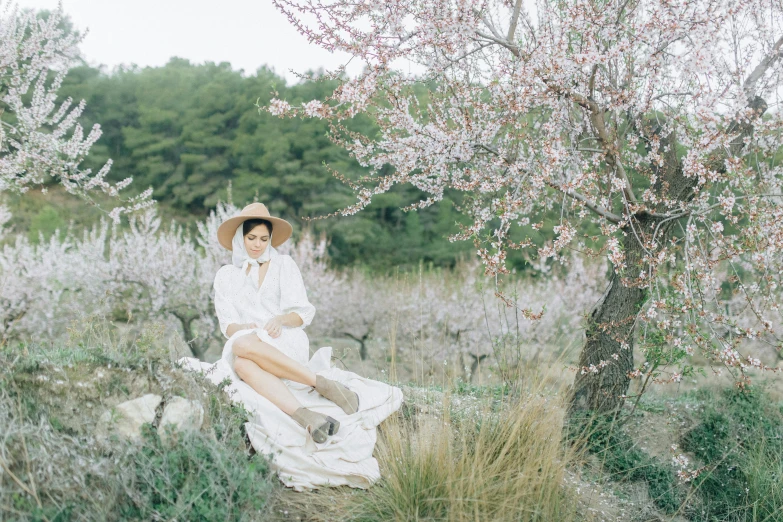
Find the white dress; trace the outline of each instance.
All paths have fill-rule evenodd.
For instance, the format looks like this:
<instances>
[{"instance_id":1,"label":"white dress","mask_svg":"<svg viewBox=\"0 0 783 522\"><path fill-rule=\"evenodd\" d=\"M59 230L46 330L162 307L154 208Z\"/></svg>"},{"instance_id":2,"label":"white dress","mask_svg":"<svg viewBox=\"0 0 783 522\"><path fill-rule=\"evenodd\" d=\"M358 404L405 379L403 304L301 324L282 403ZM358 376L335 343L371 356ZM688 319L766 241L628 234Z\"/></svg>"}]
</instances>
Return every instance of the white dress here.
<instances>
[{"instance_id":1,"label":"white dress","mask_svg":"<svg viewBox=\"0 0 783 522\"><path fill-rule=\"evenodd\" d=\"M234 265L223 266L217 273L214 284L216 312L224 337L229 324L256 323L260 328L239 330L226 339L221 359L212 365L193 358L181 358L180 363L187 369L204 372L215 385L229 377L231 384L227 389L232 401L240 403L252 414L245 429L255 450L272 456L271 464L284 484L298 491L326 486L347 485L365 489L380 478L378 465L372 454L376 439L376 426L401 406L403 398L399 388L330 366L332 347L322 347L309 359L309 340L304 329L315 317L315 307L309 302L300 272L294 260L288 255L272 255L261 287ZM234 357L232 347L235 339L252 332L261 339L317 373L341 382L357 393L360 399L360 410L351 416L306 385L282 379L303 406L333 417L340 421L339 431L322 444L315 444L311 435L280 409L255 391L238 377L233 368ZM302 317L303 323L300 327L284 327L278 338L273 338L262 328L270 318L294 311Z\"/></svg>"},{"instance_id":2,"label":"white dress","mask_svg":"<svg viewBox=\"0 0 783 522\"><path fill-rule=\"evenodd\" d=\"M254 331L262 341L270 344L301 364L306 364L309 358L309 339L303 329L312 322L316 309L308 300L303 280L295 261L288 255L277 254L268 259L269 267L260 287L257 286L257 277L250 277L239 267L232 265L225 265L218 270L214 283L215 297L215 308L221 331L226 338L232 340L225 334L229 324L255 323L260 327ZM271 318L294 311L304 320L300 327L283 327L280 337L272 338L263 328ZM233 342L227 342L224 347L222 358L233 367L234 356L231 349ZM243 336L252 330L243 330ZM231 338L237 338L238 331ZM258 272L251 272L251 276Z\"/></svg>"}]
</instances>

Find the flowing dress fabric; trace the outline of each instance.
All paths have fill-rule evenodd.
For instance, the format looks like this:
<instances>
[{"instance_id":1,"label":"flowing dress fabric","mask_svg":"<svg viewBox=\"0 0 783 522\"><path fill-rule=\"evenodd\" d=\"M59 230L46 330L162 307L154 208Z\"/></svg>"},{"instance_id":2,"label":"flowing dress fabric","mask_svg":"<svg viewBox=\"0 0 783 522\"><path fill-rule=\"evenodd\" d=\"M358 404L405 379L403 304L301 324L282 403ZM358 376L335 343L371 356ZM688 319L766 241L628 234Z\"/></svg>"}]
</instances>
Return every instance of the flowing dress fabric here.
<instances>
[{"instance_id":1,"label":"flowing dress fabric","mask_svg":"<svg viewBox=\"0 0 783 522\"><path fill-rule=\"evenodd\" d=\"M401 389L331 366L332 347L321 347L310 359L308 336L303 329L313 321L315 307L309 302L300 272L291 256L273 253L269 260L269 267L261 286L257 285L257 268L253 279L245 274L242 268L228 264L218 271L214 282L216 312L222 333L227 337L220 360L211 365L194 358L183 357L180 362L187 370L202 371L215 385L227 378L232 382L227 389L232 401L242 404L251 414L246 426L246 432L255 450L272 456L272 465L285 485L299 491L327 486L346 485L359 488L367 488L380 478L378 464L372 455L376 439L376 427L400 407L403 399ZM234 371L233 343L239 337L254 332L259 338L317 373L341 382L360 396L360 411L347 416L341 408L321 396L310 386L282 379L302 406L336 418L340 423L340 430L323 444L315 444L311 435L286 414L240 379ZM273 338L262 328L273 316L295 312L302 317L303 323L300 327L284 327L280 336ZM255 322L260 328L239 330L229 337L225 333L229 324Z\"/></svg>"}]
</instances>

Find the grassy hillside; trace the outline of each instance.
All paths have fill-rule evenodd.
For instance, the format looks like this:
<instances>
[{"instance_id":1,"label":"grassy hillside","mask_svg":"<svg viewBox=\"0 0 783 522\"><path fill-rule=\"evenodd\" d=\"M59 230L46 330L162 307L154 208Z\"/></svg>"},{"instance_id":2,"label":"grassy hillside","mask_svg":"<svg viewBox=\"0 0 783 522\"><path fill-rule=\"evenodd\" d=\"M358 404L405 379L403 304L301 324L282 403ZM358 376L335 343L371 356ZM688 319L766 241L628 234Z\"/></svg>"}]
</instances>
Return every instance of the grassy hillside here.
<instances>
[{"instance_id":1,"label":"grassy hillside","mask_svg":"<svg viewBox=\"0 0 783 522\"><path fill-rule=\"evenodd\" d=\"M139 338L127 339L117 328L94 317L73 327L71 339L62 346L27 344L0 348L0 463L0 510L3 520L358 520L629 520L770 521L783 519L783 497L781 493L783 410L761 391L744 394L729 390L719 393L689 392L673 397L649 394L619 422L595 425L568 440L563 429L565 387L544 370L552 361L527 369L521 393L513 395L503 385L475 385L457 381L441 385L402 384L406 400L400 412L381 425L375 454L381 466L382 480L368 491L333 488L307 493L288 492L270 473L265 456L255 454L242 433L245 412L231 404L224 392L198 375L176 368L177 347L165 345L161 331L150 327ZM165 403L178 395L203 404L206 418L200 430L161 439L160 411L138 442L100 435L101 414L122 402L150 393L161 395ZM671 445L688 456L690 469L700 469L697 479L685 482L677 478ZM382 374L394 376L393 364Z\"/></svg>"}]
</instances>

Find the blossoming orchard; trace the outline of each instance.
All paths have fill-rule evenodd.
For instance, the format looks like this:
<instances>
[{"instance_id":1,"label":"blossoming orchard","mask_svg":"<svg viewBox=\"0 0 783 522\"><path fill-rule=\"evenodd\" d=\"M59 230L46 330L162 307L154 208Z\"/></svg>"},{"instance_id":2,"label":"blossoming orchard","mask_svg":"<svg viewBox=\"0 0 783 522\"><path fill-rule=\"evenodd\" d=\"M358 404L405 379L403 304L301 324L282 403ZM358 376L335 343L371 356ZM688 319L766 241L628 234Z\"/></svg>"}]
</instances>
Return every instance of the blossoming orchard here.
<instances>
[{"instance_id":1,"label":"blossoming orchard","mask_svg":"<svg viewBox=\"0 0 783 522\"><path fill-rule=\"evenodd\" d=\"M282 117L323 118L330 121L330 137L349 151L369 174L355 181L334 173L356 191L357 202L338 213L355 214L395 184L410 183L428 195L406 211L437 204L448 188L465 192L461 210L474 221L449 240L473 240L487 273L499 278L508 272L505 261L509 249L526 249L533 257L562 259L568 249L610 259L613 269L602 295L589 312L586 336L573 388L572 411L616 409L627 396L630 381L675 382L693 371L688 359L696 351L735 375L738 386L748 384L753 371L778 371L762 363L754 352L764 345L781 350L779 335L783 238L780 93L783 14L780 4L758 0L671 2L666 0L554 1L443 0L417 1L272 0L310 42L330 51L344 51L366 66L360 76L343 79L325 103L314 101L297 106L276 98L265 110ZM350 132L347 121L362 113L379 125L377 138ZM543 246L534 245L545 215L556 216L556 240ZM538 314L528 303L498 295L533 319ZM646 355L645 364L633 364L634 345ZM410 62L424 72L409 74Z\"/></svg>"},{"instance_id":2,"label":"blossoming orchard","mask_svg":"<svg viewBox=\"0 0 783 522\"><path fill-rule=\"evenodd\" d=\"M161 322L195 356L204 357L209 348L224 342L214 316L213 287L214 273L231 259L229 253L217 243L217 225L240 210L232 204L218 204L205 220L198 221L195 235L176 223L163 228L149 190L123 201L118 192L132 183L130 177L112 185L105 180L111 160L95 175L79 165L102 133L97 123L86 139L78 120L86 104L83 100L72 110L69 98L53 114L57 92L76 54L77 39L60 29L61 11L52 12L45 20L11 9L0 21L0 37L7 89L2 101L12 123L1 122L0 192L28 193L34 187L44 192L53 181L61 183L67 191L93 203L90 192L99 188L121 204L107 214L116 225L122 213L130 214L127 230L102 220L78 234L70 228L47 238L40 234L37 242L8 226L14 216L0 198L0 240L7 240L0 250L0 345L43 337L58 343L71 334L77 321L95 316L119 320L134 329ZM510 321L504 309L483 318L474 313L475 304L488 301L493 295L477 285L476 266L466 265L447 283L429 274L414 285L329 269L326 237L315 238L306 231L294 242L281 245L280 253L291 253L304 275L312 301L318 308L318 320L309 331L320 337L340 337L355 340L361 360L368 357L367 343L386 334L389 316L394 313L403 355L431 368L445 361L461 360L463 376L470 380L481 362L491 355L508 366L520 363L521 355L493 349L493 333L508 334L502 330ZM551 276L540 282L516 281L514 293L539 306L552 302L551 296L558 295L561 314L550 314L535 327L521 327L515 334L520 342L542 345L576 328L577 312L598 296L593 283L604 263L585 264L576 257L566 277ZM307 103L305 110L314 115L323 108L319 101Z\"/></svg>"}]
</instances>

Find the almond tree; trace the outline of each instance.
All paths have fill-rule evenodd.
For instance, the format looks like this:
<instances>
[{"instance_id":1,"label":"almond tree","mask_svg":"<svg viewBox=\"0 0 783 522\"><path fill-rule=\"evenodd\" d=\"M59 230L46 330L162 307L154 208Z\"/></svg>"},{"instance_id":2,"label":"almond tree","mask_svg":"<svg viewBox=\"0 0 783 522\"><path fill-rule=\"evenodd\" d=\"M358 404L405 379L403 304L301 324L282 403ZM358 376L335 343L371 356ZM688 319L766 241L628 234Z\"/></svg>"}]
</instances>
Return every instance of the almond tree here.
<instances>
[{"instance_id":1,"label":"almond tree","mask_svg":"<svg viewBox=\"0 0 783 522\"><path fill-rule=\"evenodd\" d=\"M104 221L84 233L81 241L68 230L63 234L54 234L47 241L41 236L38 244L31 243L25 235L17 235L14 242L3 246L0 252L0 345L22 337L37 339L53 339L64 333L66 329L80 314L96 312L109 313L111 300L106 296L110 289L111 270L105 252L109 225Z\"/></svg>"},{"instance_id":2,"label":"almond tree","mask_svg":"<svg viewBox=\"0 0 783 522\"><path fill-rule=\"evenodd\" d=\"M272 0L313 44L347 53L367 66L359 77L344 79L325 103L315 100L296 106L275 98L266 109L276 115L325 118L331 122L331 137L349 151L370 173L357 181L333 173L356 190L358 202L338 211L345 216L359 211L396 183L411 183L428 195L405 211L438 203L446 190L464 191L462 210L474 220L449 239L473 240L488 274L499 277L508 272L505 263L507 249L526 249L532 257L558 257L566 247L608 257L614 268L604 294L592 308L573 391L572 412L616 410L624 401L632 377L660 379L660 375L633 365L634 341L661 365L684 364L677 377L689 370L682 359L696 348L713 361L733 371L740 387L748 383L748 368L770 369L745 351L758 338L780 350L770 319L779 313L783 234L779 157L781 117L775 105L780 89L783 18L780 4L758 0L608 0L440 0L420 1ZM741 329L713 289L722 283L716 276L727 265L733 290L742 294L756 323ZM372 118L380 128L376 137L353 134L344 124L359 113ZM557 217L554 242L539 247L534 244L546 214ZM532 318L534 310L500 295ZM405 59L424 72L411 76ZM583 238L588 225L601 233Z\"/></svg>"},{"instance_id":3,"label":"almond tree","mask_svg":"<svg viewBox=\"0 0 783 522\"><path fill-rule=\"evenodd\" d=\"M458 264L454 270L435 271L418 275L408 284L377 284L370 286L376 295L371 297L382 304L381 314L389 315L393 307L398 312L399 350L404 353L407 346L420 346L418 354L405 353L408 357L440 363L458 357L464 369L463 378L473 378L478 368L490 357L494 358L494 368L505 383L514 388L523 369L539 361L541 353L548 348L557 348L576 339L574 333L579 331L583 311L601 295L596 286L597 276L606 272L605 259L598 263L585 263L581 256L574 255L565 260L568 269L555 272L549 264L541 267L547 272L535 278L531 272L512 276L502 283L502 291L516 301L523 302L543 316L535 321L527 321L516 307L509 307L495 297L496 288L480 275L481 264L478 259Z\"/></svg>"},{"instance_id":4,"label":"almond tree","mask_svg":"<svg viewBox=\"0 0 783 522\"><path fill-rule=\"evenodd\" d=\"M101 314L123 319L133 325L162 321L180 334L196 356L202 357L211 346L221 346L226 341L219 330L214 312L213 283L215 275L220 267L231 262L231 253L217 243L217 227L227 218L236 215L239 209L230 204L220 204L199 224L195 240L179 225L172 223L167 229L162 227L155 206L131 217L129 229L111 228L104 219L78 237L70 229L33 244L25 235L17 235L14 242L0 247L0 345L19 339L53 339L63 335L74 320L85 314ZM295 258L305 278L309 297L318 310L315 328L331 335L337 317L345 313L341 306L341 296L348 294L343 287L344 275L328 268L325 237L316 239L306 230L296 243L288 241L277 250L282 254L288 254ZM6 215L4 207L0 206L0 234ZM354 302L355 307L367 306L365 302Z\"/></svg>"},{"instance_id":5,"label":"almond tree","mask_svg":"<svg viewBox=\"0 0 783 522\"><path fill-rule=\"evenodd\" d=\"M303 277L308 285L308 293L315 290L312 301L316 308L316 317L313 322L314 334L331 337L347 337L358 343L360 359L365 360L369 357L368 342L372 339L387 333L380 328L389 323L389 312L390 294L388 281L372 280L357 269L347 273L338 273L331 271L324 274L334 278L331 282L328 277L322 277L317 281L303 270ZM318 284L325 284L321 289ZM329 294L327 299L324 289Z\"/></svg>"},{"instance_id":6,"label":"almond tree","mask_svg":"<svg viewBox=\"0 0 783 522\"><path fill-rule=\"evenodd\" d=\"M32 9L19 14L16 4L4 4L0 1L0 116L0 196L7 192L25 193L34 186L46 191L46 183L53 179L62 184L67 191L95 204L90 195L96 188L120 201L119 192L130 184L131 177L113 185L104 180L111 166L110 160L96 173L79 166L101 134L99 125L94 125L87 137L78 121L85 107L84 99L75 108L70 97L57 106L57 91L77 56L80 37L61 28L62 6L43 20ZM103 256L107 227L102 224L85 235L81 250L75 246L74 238L69 233L64 240L54 237L38 246L33 245L20 236L11 244L5 246L0 256L0 342L4 343L23 330L35 335L52 335L63 328L84 305L98 303L107 288L96 282L108 280L101 276L107 267ZM146 208L153 204L150 189L116 206L108 215L117 223L122 213ZM7 235L6 223L10 220L10 213L0 200L0 240Z\"/></svg>"},{"instance_id":7,"label":"almond tree","mask_svg":"<svg viewBox=\"0 0 783 522\"><path fill-rule=\"evenodd\" d=\"M212 284L218 268L230 260L230 253L216 243L216 228L223 219L235 213L235 207L220 205L198 229L207 236L197 236L198 243L208 247L201 250L181 226L174 224L164 231L153 207L131 216L129 229L110 228L105 219L77 237L70 229L34 244L24 235L17 235L14 242L0 248L0 344L17 339L54 339L62 335L74 320L85 314L110 315L136 325L151 321L164 321L181 334L196 356L202 357L213 342L223 343L214 314Z\"/></svg>"},{"instance_id":8,"label":"almond tree","mask_svg":"<svg viewBox=\"0 0 783 522\"><path fill-rule=\"evenodd\" d=\"M0 90L0 194L6 191L25 192L34 187L43 187L48 180L54 179L63 185L67 192L78 195L91 202L90 192L99 189L112 197L119 198L119 191L128 186L133 179L127 178L113 185L105 180L111 166L111 159L96 173L79 166L101 134L100 126L96 123L85 138L83 128L77 121L86 106L83 99L74 108L71 97L56 105L57 91L78 55L77 45L83 37L73 33L67 34L59 27L62 17L62 4L44 20L31 9L20 14L16 5L0 3ZM124 200L125 205L116 206L108 215L117 223L121 213L139 210L154 203L150 198L152 190L148 189L137 196Z\"/></svg>"},{"instance_id":9,"label":"almond tree","mask_svg":"<svg viewBox=\"0 0 783 522\"><path fill-rule=\"evenodd\" d=\"M132 216L130 220L130 230L122 232L115 231L110 240L109 247L110 279L113 309L125 311L129 319L137 318L142 321L174 318L181 328L184 340L189 344L194 355L201 358L217 336L212 295L212 285L217 269L213 263L213 257L198 251L191 236L179 225L172 222L166 231L159 228L161 224L154 207L137 216Z\"/></svg>"}]
</instances>

